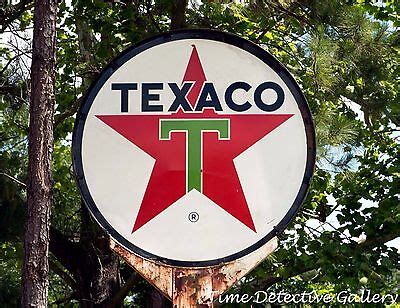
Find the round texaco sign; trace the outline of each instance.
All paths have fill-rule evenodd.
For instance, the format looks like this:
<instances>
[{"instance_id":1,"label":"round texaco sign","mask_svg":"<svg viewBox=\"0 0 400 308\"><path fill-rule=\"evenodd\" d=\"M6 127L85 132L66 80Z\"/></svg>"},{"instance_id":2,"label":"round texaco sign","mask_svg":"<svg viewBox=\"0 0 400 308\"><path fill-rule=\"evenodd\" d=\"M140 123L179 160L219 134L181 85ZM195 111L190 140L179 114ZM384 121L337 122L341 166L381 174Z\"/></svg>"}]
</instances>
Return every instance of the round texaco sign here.
<instances>
[{"instance_id":1,"label":"round texaco sign","mask_svg":"<svg viewBox=\"0 0 400 308\"><path fill-rule=\"evenodd\" d=\"M73 139L73 153L74 167L79 187L84 200L98 223L121 245L142 257L177 266L208 266L237 259L257 249L284 229L294 216L305 196L312 175L315 159L315 138L310 111L298 85L284 67L268 53L259 47L234 35L209 30L187 30L160 35L131 47L107 66L90 89L77 116Z\"/></svg>"}]
</instances>

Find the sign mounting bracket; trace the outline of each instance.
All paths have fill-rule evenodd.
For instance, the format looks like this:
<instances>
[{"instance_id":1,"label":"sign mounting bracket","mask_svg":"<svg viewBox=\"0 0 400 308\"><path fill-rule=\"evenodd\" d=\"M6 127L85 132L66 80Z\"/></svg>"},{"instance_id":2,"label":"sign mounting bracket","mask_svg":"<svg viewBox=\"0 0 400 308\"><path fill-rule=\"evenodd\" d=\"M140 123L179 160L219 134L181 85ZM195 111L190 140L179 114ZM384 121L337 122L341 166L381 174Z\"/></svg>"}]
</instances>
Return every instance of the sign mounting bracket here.
<instances>
[{"instance_id":1,"label":"sign mounting bracket","mask_svg":"<svg viewBox=\"0 0 400 308\"><path fill-rule=\"evenodd\" d=\"M213 302L222 294L254 268L261 263L264 259L275 251L278 245L278 239L275 237L258 249L247 255L237 260L221 264L217 266L192 268L174 267L140 257L129 251L110 238L110 248L116 253L123 258L126 263L134 269L144 278L149 282L169 299L173 302L173 307L213 307Z\"/></svg>"}]
</instances>

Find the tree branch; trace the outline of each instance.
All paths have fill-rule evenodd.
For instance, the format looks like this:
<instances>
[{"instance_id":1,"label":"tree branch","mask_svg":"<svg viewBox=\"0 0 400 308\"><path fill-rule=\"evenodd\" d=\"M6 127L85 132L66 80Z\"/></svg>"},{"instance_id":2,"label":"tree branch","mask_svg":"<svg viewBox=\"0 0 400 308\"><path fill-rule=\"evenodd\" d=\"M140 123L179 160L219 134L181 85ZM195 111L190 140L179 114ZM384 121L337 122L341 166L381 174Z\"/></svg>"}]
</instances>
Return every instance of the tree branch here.
<instances>
[{"instance_id":1,"label":"tree branch","mask_svg":"<svg viewBox=\"0 0 400 308\"><path fill-rule=\"evenodd\" d=\"M108 307L109 308L119 307L129 292L133 287L140 279L140 277L135 271L128 279L123 287L116 293Z\"/></svg>"},{"instance_id":2,"label":"tree branch","mask_svg":"<svg viewBox=\"0 0 400 308\"><path fill-rule=\"evenodd\" d=\"M10 179L16 183L24 187L25 188L26 188L26 184L14 177L10 175L3 172L0 172L0 175L4 175L6 177Z\"/></svg>"},{"instance_id":3,"label":"tree branch","mask_svg":"<svg viewBox=\"0 0 400 308\"><path fill-rule=\"evenodd\" d=\"M371 249L379 245L384 244L390 241L399 237L400 237L400 228L397 228L396 232L374 237L367 237L367 239L359 244L363 249Z\"/></svg>"},{"instance_id":4,"label":"tree branch","mask_svg":"<svg viewBox=\"0 0 400 308\"><path fill-rule=\"evenodd\" d=\"M72 293L63 298L57 300L51 303L50 302L50 306L56 306L67 303L68 302L69 302L76 297L76 295L73 291Z\"/></svg>"},{"instance_id":5,"label":"tree branch","mask_svg":"<svg viewBox=\"0 0 400 308\"><path fill-rule=\"evenodd\" d=\"M50 269L67 283L71 288L71 289L76 290L77 286L77 284L75 280L66 272L55 262L53 260L49 259L49 263Z\"/></svg>"},{"instance_id":6,"label":"tree branch","mask_svg":"<svg viewBox=\"0 0 400 308\"><path fill-rule=\"evenodd\" d=\"M3 12L0 16L0 24L2 24L1 28L0 29L0 33L3 33L8 26L22 15L23 12L30 8L31 5L33 5L33 1L31 0L22 0L17 4L9 7L9 10L4 10L9 12Z\"/></svg>"},{"instance_id":7,"label":"tree branch","mask_svg":"<svg viewBox=\"0 0 400 308\"><path fill-rule=\"evenodd\" d=\"M58 230L52 226L50 228L50 245L49 249L57 259L60 263L61 262L66 269L71 272L74 273L79 266L79 261L81 257L82 253L79 244L73 242L69 240Z\"/></svg>"},{"instance_id":8,"label":"tree branch","mask_svg":"<svg viewBox=\"0 0 400 308\"><path fill-rule=\"evenodd\" d=\"M80 106L82 102L83 98L83 96L78 99L76 99L70 108L59 114L55 116L54 126L55 128L60 124L66 119L71 116L72 116L76 113Z\"/></svg>"}]
</instances>

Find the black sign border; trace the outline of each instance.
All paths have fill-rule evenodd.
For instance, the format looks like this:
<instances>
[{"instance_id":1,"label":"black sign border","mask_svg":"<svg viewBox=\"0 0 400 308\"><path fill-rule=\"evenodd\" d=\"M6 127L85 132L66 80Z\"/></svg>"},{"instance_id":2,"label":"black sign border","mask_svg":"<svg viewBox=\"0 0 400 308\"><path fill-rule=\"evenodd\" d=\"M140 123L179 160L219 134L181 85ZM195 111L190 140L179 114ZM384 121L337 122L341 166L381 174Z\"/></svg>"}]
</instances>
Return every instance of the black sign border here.
<instances>
[{"instance_id":1,"label":"black sign border","mask_svg":"<svg viewBox=\"0 0 400 308\"><path fill-rule=\"evenodd\" d=\"M122 246L141 257L168 265L179 267L208 267L236 260L256 250L276 236L282 233L295 216L302 204L307 194L314 169L316 156L315 132L311 113L304 95L295 80L283 65L264 49L247 40L232 34L215 30L203 29L189 29L167 32L145 40L131 46L106 66L88 90L75 119L72 143L72 153L74 173L82 197L94 218L105 231ZM161 44L182 39L203 39L221 42L238 47L254 55L273 69L285 83L294 97L301 112L306 130L307 150L307 160L303 180L298 193L291 207L285 216L273 229L270 233L256 243L234 254L218 259L203 261L187 261L168 259L150 253L134 245L117 232L108 222L100 212L90 194L83 171L81 151L83 131L87 115L96 96L103 85L114 72L127 61L145 50Z\"/></svg>"}]
</instances>

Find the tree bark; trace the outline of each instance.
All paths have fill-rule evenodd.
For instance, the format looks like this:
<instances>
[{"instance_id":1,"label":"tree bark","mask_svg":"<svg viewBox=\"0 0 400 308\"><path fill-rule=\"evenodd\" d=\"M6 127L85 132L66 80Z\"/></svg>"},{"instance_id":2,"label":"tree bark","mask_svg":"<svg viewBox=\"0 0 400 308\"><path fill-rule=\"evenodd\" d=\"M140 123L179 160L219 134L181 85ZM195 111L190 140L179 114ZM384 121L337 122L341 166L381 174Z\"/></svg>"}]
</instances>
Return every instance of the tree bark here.
<instances>
[{"instance_id":1,"label":"tree bark","mask_svg":"<svg viewBox=\"0 0 400 308\"><path fill-rule=\"evenodd\" d=\"M81 307L106 307L111 303L114 296L120 289L119 263L118 256L112 252L109 246L109 237L93 223L86 208L82 203L81 212L81 234L79 243L82 251L82 256L79 260L75 276L79 287L78 289L79 299Z\"/></svg>"},{"instance_id":2,"label":"tree bark","mask_svg":"<svg viewBox=\"0 0 400 308\"><path fill-rule=\"evenodd\" d=\"M159 291L154 288L153 289L148 296L146 304L146 308L163 308L172 307L172 303L162 295Z\"/></svg>"},{"instance_id":3,"label":"tree bark","mask_svg":"<svg viewBox=\"0 0 400 308\"><path fill-rule=\"evenodd\" d=\"M173 30L184 28L186 27L185 15L187 4L187 0L176 0L171 2L171 11L170 16L171 14L171 20L170 29Z\"/></svg>"},{"instance_id":4,"label":"tree bark","mask_svg":"<svg viewBox=\"0 0 400 308\"><path fill-rule=\"evenodd\" d=\"M118 256L111 251L109 247L109 238L91 220L87 209L82 204L81 211L81 233L79 242L69 240L58 230L52 227L50 230L51 241L50 242L50 250L57 259L72 276L74 284L71 288L73 289L75 298L80 302L80 307L107 307L112 303L114 298L121 288L120 269Z\"/></svg>"},{"instance_id":5,"label":"tree bark","mask_svg":"<svg viewBox=\"0 0 400 308\"><path fill-rule=\"evenodd\" d=\"M22 307L47 307L48 285L48 274L49 268L48 259L49 241L50 211L52 199L52 163L53 141L53 121L55 98L55 56L56 34L56 16L57 2L53 0L39 0L35 1L31 80L30 119L28 153L27 213L25 227L24 250L22 281Z\"/></svg>"}]
</instances>

